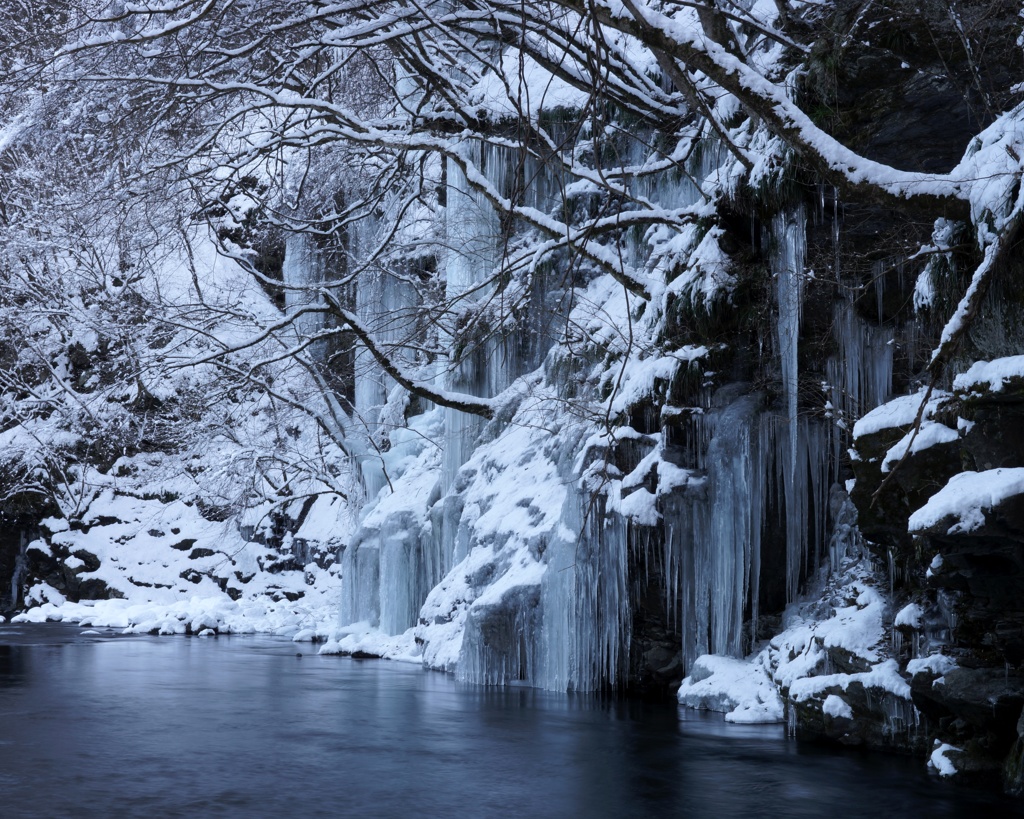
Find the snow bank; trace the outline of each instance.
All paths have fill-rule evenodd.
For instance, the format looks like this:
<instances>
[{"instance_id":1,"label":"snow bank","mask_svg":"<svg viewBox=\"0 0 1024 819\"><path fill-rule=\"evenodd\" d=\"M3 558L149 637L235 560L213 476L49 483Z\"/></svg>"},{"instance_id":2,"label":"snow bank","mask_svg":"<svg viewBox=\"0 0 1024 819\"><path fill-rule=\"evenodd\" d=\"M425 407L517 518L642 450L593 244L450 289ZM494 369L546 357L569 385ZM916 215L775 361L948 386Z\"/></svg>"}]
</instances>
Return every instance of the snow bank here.
<instances>
[{"instance_id":1,"label":"snow bank","mask_svg":"<svg viewBox=\"0 0 1024 819\"><path fill-rule=\"evenodd\" d=\"M36 622L58 621L88 626L121 629L124 633L197 634L205 630L226 634L265 633L289 637L305 632L311 639L324 639L335 629L336 588L328 588L300 604L255 597L232 602L226 595L205 597L195 596L174 602L136 601L120 599L79 602L44 603L12 618L12 622Z\"/></svg>"},{"instance_id":2,"label":"snow bank","mask_svg":"<svg viewBox=\"0 0 1024 819\"><path fill-rule=\"evenodd\" d=\"M423 664L422 652L415 639L414 630L410 629L400 635L389 635L366 622L362 622L338 629L333 630L329 639L320 648L318 653L323 655L350 654L378 657L393 660Z\"/></svg>"}]
</instances>

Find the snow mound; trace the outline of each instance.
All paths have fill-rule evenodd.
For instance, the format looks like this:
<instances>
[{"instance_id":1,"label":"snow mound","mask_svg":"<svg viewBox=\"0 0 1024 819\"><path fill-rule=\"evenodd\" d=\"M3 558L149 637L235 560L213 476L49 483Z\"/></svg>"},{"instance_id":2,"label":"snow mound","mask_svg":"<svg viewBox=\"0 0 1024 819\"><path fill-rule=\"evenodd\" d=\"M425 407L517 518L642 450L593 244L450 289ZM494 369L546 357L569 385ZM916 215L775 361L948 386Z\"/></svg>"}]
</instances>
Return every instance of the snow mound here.
<instances>
[{"instance_id":1,"label":"snow mound","mask_svg":"<svg viewBox=\"0 0 1024 819\"><path fill-rule=\"evenodd\" d=\"M977 361L964 373L957 376L954 381L954 390L962 393L995 392L1001 392L1009 379L1014 378L1024 379L1024 354L996 359L992 361Z\"/></svg>"},{"instance_id":2,"label":"snow mound","mask_svg":"<svg viewBox=\"0 0 1024 819\"><path fill-rule=\"evenodd\" d=\"M985 524L985 513L1010 498L1024 493L1024 468L999 468L980 472L964 472L956 475L921 508L911 515L908 526L910 532L924 532L936 526L949 517L955 521L945 533L950 535L975 531Z\"/></svg>"},{"instance_id":3,"label":"snow mound","mask_svg":"<svg viewBox=\"0 0 1024 819\"><path fill-rule=\"evenodd\" d=\"M835 719L835 718L852 719L853 715L852 708L840 697L831 693L825 698L822 708L822 713Z\"/></svg>"},{"instance_id":4,"label":"snow mound","mask_svg":"<svg viewBox=\"0 0 1024 819\"><path fill-rule=\"evenodd\" d=\"M784 711L783 702L764 664L765 656L759 655L753 662L715 655L703 655L695 661L690 674L683 682L677 694L680 703L691 708L724 712L726 721L737 723L767 723L783 721Z\"/></svg>"},{"instance_id":5,"label":"snow mound","mask_svg":"<svg viewBox=\"0 0 1024 819\"><path fill-rule=\"evenodd\" d=\"M322 655L355 655L370 656L419 664L423 663L422 651L416 643L413 628L399 635L389 635L366 622L362 622L334 631L331 637L317 652Z\"/></svg>"},{"instance_id":6,"label":"snow mound","mask_svg":"<svg viewBox=\"0 0 1024 819\"><path fill-rule=\"evenodd\" d=\"M921 625L921 620L923 612L920 606L915 603L911 603L899 611L895 617L893 623L897 627L908 627L912 629L919 629Z\"/></svg>"},{"instance_id":7,"label":"snow mound","mask_svg":"<svg viewBox=\"0 0 1024 819\"><path fill-rule=\"evenodd\" d=\"M855 423L853 431L854 439L874 434L886 429L908 426L914 423L926 392L923 390L917 393L898 397L873 409ZM951 394L938 390L933 390L922 417L927 420L943 401L949 398Z\"/></svg>"},{"instance_id":8,"label":"snow mound","mask_svg":"<svg viewBox=\"0 0 1024 819\"><path fill-rule=\"evenodd\" d=\"M945 777L954 776L957 772L956 767L946 754L952 751L960 751L961 749L949 744L941 744L932 753L928 763L928 767L936 771L940 776Z\"/></svg>"},{"instance_id":9,"label":"snow mound","mask_svg":"<svg viewBox=\"0 0 1024 819\"><path fill-rule=\"evenodd\" d=\"M907 672L914 676L920 673L929 673L940 677L957 667L957 663L951 658L940 653L936 653L925 657L910 660L907 665Z\"/></svg>"}]
</instances>

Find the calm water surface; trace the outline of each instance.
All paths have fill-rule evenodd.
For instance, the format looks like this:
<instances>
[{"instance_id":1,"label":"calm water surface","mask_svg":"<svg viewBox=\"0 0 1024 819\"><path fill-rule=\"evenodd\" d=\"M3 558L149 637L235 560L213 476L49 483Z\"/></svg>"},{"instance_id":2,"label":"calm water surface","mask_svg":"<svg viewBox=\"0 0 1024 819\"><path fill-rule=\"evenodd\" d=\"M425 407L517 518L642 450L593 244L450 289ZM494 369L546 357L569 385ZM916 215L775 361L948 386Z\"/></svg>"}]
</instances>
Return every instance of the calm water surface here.
<instances>
[{"instance_id":1,"label":"calm water surface","mask_svg":"<svg viewBox=\"0 0 1024 819\"><path fill-rule=\"evenodd\" d=\"M434 817L881 817L1010 816L1021 805L993 794L962 789L926 776L921 761L830 751L785 739L780 726L741 728L667 706L563 696L523 688L495 689L459 684L447 676L403 664L317 656L306 646L268 637L170 638L88 635L75 626L0 626L0 817L22 817L329 816Z\"/></svg>"}]
</instances>

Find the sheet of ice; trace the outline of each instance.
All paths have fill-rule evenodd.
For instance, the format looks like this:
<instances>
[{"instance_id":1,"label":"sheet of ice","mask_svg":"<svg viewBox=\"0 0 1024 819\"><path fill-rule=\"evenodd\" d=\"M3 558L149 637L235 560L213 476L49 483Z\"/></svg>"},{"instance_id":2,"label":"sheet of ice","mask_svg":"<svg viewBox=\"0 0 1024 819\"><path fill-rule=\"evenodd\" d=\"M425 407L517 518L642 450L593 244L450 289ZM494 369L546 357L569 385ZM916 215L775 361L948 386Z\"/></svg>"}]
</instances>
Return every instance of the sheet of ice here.
<instances>
[{"instance_id":1,"label":"sheet of ice","mask_svg":"<svg viewBox=\"0 0 1024 819\"><path fill-rule=\"evenodd\" d=\"M1007 499L1024 493L1024 468L999 468L980 472L964 472L953 476L945 486L932 496L922 508L914 512L909 519L908 528L910 532L921 532L931 529L947 518L953 521L944 533L949 535L974 531L985 525L986 513Z\"/></svg>"}]
</instances>

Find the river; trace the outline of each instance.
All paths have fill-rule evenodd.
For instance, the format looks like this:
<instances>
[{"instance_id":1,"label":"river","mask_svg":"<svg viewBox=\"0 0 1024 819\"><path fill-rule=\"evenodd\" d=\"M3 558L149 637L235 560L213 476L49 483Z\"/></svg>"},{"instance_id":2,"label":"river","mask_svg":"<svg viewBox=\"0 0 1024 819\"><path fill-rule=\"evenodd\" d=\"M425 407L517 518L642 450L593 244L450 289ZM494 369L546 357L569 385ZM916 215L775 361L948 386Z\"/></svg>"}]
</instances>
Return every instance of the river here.
<instances>
[{"instance_id":1,"label":"river","mask_svg":"<svg viewBox=\"0 0 1024 819\"><path fill-rule=\"evenodd\" d=\"M929 778L922 761L830 749L786 739L781 726L740 727L667 705L562 695L525 688L496 689L460 684L448 676L400 663L319 656L307 645L272 637L240 636L209 638L124 636L55 624L0 627L0 817L18 817L378 817L878 817L1011 815L1021 803Z\"/></svg>"}]
</instances>

